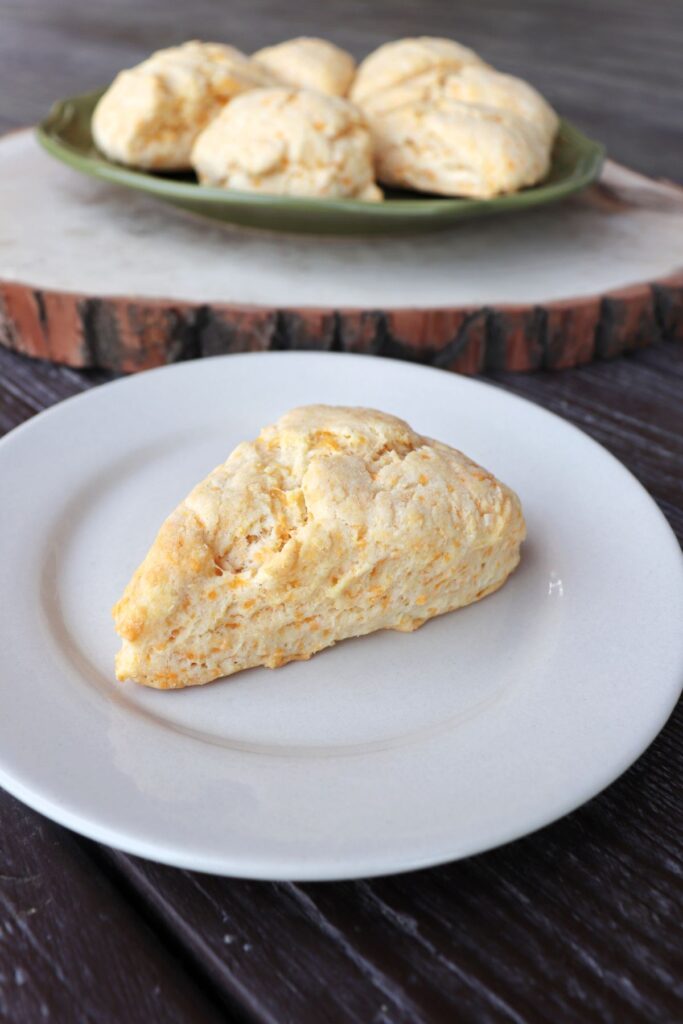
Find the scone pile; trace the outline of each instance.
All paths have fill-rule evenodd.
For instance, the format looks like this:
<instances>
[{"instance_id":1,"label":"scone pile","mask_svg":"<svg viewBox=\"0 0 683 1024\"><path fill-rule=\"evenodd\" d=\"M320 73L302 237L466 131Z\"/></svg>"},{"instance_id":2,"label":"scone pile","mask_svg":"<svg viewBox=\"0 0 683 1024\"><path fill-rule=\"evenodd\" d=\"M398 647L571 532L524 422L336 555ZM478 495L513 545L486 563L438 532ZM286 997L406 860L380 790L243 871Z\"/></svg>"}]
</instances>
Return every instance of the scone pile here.
<instances>
[{"instance_id":1,"label":"scone pile","mask_svg":"<svg viewBox=\"0 0 683 1024\"><path fill-rule=\"evenodd\" d=\"M488 198L537 183L546 176L559 119L541 95L526 82L490 68L475 52L451 40L424 37L391 42L379 47L356 67L352 56L326 40L307 38L294 39L258 51L250 57L231 46L193 41L154 54L138 66L120 73L96 106L92 126L95 143L108 158L130 166L163 171L194 170L201 184L269 194L382 200L380 184L442 195Z\"/></svg>"},{"instance_id":2,"label":"scone pile","mask_svg":"<svg viewBox=\"0 0 683 1024\"><path fill-rule=\"evenodd\" d=\"M255 441L242 443L170 515L114 610L115 625L124 642L116 661L117 677L164 689L197 685L255 666L277 667L293 660L303 660L338 641L384 629L412 631L432 617L474 602L499 588L518 563L525 527L519 500L512 491L457 450L418 434L400 419L371 409L316 405L293 410L262 431Z\"/></svg>"}]
</instances>

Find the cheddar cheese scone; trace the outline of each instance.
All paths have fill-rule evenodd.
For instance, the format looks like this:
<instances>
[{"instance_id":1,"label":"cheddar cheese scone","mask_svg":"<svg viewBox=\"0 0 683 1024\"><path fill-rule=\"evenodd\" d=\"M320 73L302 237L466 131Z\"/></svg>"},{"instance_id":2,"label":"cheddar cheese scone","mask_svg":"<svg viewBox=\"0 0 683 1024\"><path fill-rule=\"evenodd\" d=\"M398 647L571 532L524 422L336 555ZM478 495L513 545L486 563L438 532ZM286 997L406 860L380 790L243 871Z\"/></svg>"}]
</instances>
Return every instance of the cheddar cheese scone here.
<instances>
[{"instance_id":1,"label":"cheddar cheese scone","mask_svg":"<svg viewBox=\"0 0 683 1024\"><path fill-rule=\"evenodd\" d=\"M430 618L474 602L499 588L518 563L526 528L518 498L510 489L458 451L414 432L404 421L372 409L319 406L296 408L262 431L255 441L242 443L170 515L114 610L115 628L124 641L116 661L117 677L164 689L199 685L253 666L275 667L303 659L343 639L383 629L413 631Z\"/></svg>"},{"instance_id":2,"label":"cheddar cheese scone","mask_svg":"<svg viewBox=\"0 0 683 1024\"><path fill-rule=\"evenodd\" d=\"M307 90L279 87L254 90L234 99L198 137L192 152L192 163L201 184L244 191L297 196L355 198L374 201L382 199L382 193L375 183L371 136L362 113L347 100Z\"/></svg>"},{"instance_id":3,"label":"cheddar cheese scone","mask_svg":"<svg viewBox=\"0 0 683 1024\"><path fill-rule=\"evenodd\" d=\"M371 129L378 180L383 184L446 195L485 198L516 191L541 181L549 170L553 143L559 123L556 113L538 92L525 81L496 71L484 63L475 53L448 39L404 39L379 48L361 63L350 96L363 109Z\"/></svg>"},{"instance_id":4,"label":"cheddar cheese scone","mask_svg":"<svg viewBox=\"0 0 683 1024\"><path fill-rule=\"evenodd\" d=\"M549 138L530 121L507 110L443 98L435 100L410 103L370 119L378 180L385 184L445 195L487 198L500 194L512 192L540 181L549 171L551 150Z\"/></svg>"},{"instance_id":5,"label":"cheddar cheese scone","mask_svg":"<svg viewBox=\"0 0 683 1024\"><path fill-rule=\"evenodd\" d=\"M368 116L377 117L413 102L436 102L443 99L505 110L533 124L545 138L552 140L558 128L558 118L554 110L533 86L521 79L497 71L487 66L471 64L463 67L457 72L445 68L432 69L405 81L391 88L373 94L361 105Z\"/></svg>"},{"instance_id":6,"label":"cheddar cheese scone","mask_svg":"<svg viewBox=\"0 0 683 1024\"><path fill-rule=\"evenodd\" d=\"M92 130L96 145L109 158L123 164L154 170L189 170L191 149L197 136L230 99L247 90L272 84L275 80L271 74L232 46L191 41L180 46L158 51L134 68L120 72L99 101L93 115Z\"/></svg>"},{"instance_id":7,"label":"cheddar cheese scone","mask_svg":"<svg viewBox=\"0 0 683 1024\"><path fill-rule=\"evenodd\" d=\"M351 100L361 106L371 97L426 72L437 69L457 71L470 64L484 65L482 59L472 50L450 39L434 37L418 37L396 40L382 45L366 57L359 66L350 93Z\"/></svg>"},{"instance_id":8,"label":"cheddar cheese scone","mask_svg":"<svg viewBox=\"0 0 683 1024\"><path fill-rule=\"evenodd\" d=\"M252 55L252 59L286 85L314 90L329 95L346 96L355 72L355 61L350 54L326 40L306 37L299 37L260 50Z\"/></svg>"}]
</instances>

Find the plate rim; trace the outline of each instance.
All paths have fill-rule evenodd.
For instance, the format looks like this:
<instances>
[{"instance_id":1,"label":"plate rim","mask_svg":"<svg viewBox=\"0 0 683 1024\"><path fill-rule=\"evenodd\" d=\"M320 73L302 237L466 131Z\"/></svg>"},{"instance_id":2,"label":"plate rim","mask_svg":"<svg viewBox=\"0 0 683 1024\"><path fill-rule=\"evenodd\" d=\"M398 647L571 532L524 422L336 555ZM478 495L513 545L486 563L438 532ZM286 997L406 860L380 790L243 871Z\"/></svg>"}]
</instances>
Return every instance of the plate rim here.
<instances>
[{"instance_id":1,"label":"plate rim","mask_svg":"<svg viewBox=\"0 0 683 1024\"><path fill-rule=\"evenodd\" d=\"M39 142L49 154L77 171L152 195L163 200L207 201L219 208L284 211L302 215L353 213L361 214L377 226L384 222L388 225L400 217L415 223L426 222L453 223L466 214L508 212L553 202L582 190L599 176L606 154L606 148L603 143L588 136L569 120L561 116L558 134L565 133L585 150L577 162L577 169L557 182L548 184L541 183L522 190L485 199L470 197L420 197L401 199L390 198L378 203L349 198L281 196L225 189L169 179L144 170L125 167L107 159L86 154L63 139L60 129L60 123L82 104L96 101L107 87L100 88L54 100L49 112L34 129Z\"/></svg>"},{"instance_id":2,"label":"plate rim","mask_svg":"<svg viewBox=\"0 0 683 1024\"><path fill-rule=\"evenodd\" d=\"M13 776L0 755L0 785L25 804L54 821L86 837L131 854L176 867L239 878L278 881L325 881L376 877L428 868L487 851L528 835L555 822L596 796L609 786L647 750L666 723L678 701L683 685L683 635L680 644L678 683L673 684L666 700L660 701L655 723L604 772L596 772L580 793L555 802L551 816L541 811L499 834L495 841L486 845L476 842L455 844L432 854L402 857L397 852L391 865L360 861L356 866L339 871L330 869L330 857L319 862L300 860L298 869L274 870L272 861L254 859L247 865L243 856L233 860L224 854L219 858L179 854L159 841L140 840L132 834L100 825L57 803ZM572 434L577 434L619 468L648 502L674 551L678 554L680 590L683 597L683 553L667 518L644 486L618 458L579 427L535 402L488 381L461 377L459 383L465 387L500 392L513 402L519 402L559 421ZM46 417L59 414L58 410L67 403L93 401L101 388L124 387L131 382L145 380L139 376L121 378L73 395L54 404L8 432L0 441L1 451L18 436L42 427ZM344 353L290 352L267 352L215 356L195 363L198 367L212 361L238 358L243 361L254 356L274 361L294 358L299 361L350 358ZM149 372L178 374L187 370L186 364L172 364ZM444 373L431 367L422 368L432 373ZM367 356L351 355L356 362Z\"/></svg>"}]
</instances>

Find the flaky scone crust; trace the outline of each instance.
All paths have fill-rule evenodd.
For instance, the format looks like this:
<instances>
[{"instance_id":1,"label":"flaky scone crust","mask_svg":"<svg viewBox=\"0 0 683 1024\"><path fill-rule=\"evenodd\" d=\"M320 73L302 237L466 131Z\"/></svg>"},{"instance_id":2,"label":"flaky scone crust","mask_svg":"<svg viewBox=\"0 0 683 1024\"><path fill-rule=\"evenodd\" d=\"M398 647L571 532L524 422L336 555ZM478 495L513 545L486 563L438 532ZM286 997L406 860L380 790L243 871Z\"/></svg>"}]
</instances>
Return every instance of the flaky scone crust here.
<instances>
[{"instance_id":1,"label":"flaky scone crust","mask_svg":"<svg viewBox=\"0 0 683 1024\"><path fill-rule=\"evenodd\" d=\"M193 166L202 184L244 191L283 195L349 198L379 201L383 195L374 180L372 141L363 113L345 99L304 89L274 87L254 90L236 98L208 126L198 137L192 152Z\"/></svg>"},{"instance_id":2,"label":"flaky scone crust","mask_svg":"<svg viewBox=\"0 0 683 1024\"><path fill-rule=\"evenodd\" d=\"M381 184L436 194L486 199L536 184L547 175L559 120L553 109L531 84L488 67L474 52L451 40L424 37L399 40L380 47L361 62L350 93L351 99L364 111L372 132L377 177Z\"/></svg>"},{"instance_id":3,"label":"flaky scone crust","mask_svg":"<svg viewBox=\"0 0 683 1024\"><path fill-rule=\"evenodd\" d=\"M124 641L116 661L117 676L162 689L202 684L255 665L274 667L308 657L337 641L381 629L414 630L429 618L474 602L500 587L518 563L526 527L517 495L457 450L419 435L400 419L370 409L312 406L292 410L250 442L241 443L170 515L114 610L115 627Z\"/></svg>"},{"instance_id":4,"label":"flaky scone crust","mask_svg":"<svg viewBox=\"0 0 683 1024\"><path fill-rule=\"evenodd\" d=\"M471 64L484 64L481 58L472 50L450 39L437 37L411 37L387 42L373 51L360 63L349 94L352 101L362 106L369 97L383 90L393 88L416 76L435 69L458 71Z\"/></svg>"},{"instance_id":5,"label":"flaky scone crust","mask_svg":"<svg viewBox=\"0 0 683 1024\"><path fill-rule=\"evenodd\" d=\"M384 184L440 194L487 198L516 191L539 181L548 173L551 154L550 139L531 122L507 110L445 98L406 104L369 120L372 130L378 179Z\"/></svg>"},{"instance_id":6,"label":"flaky scone crust","mask_svg":"<svg viewBox=\"0 0 683 1024\"><path fill-rule=\"evenodd\" d=\"M328 95L346 96L355 74L355 61L349 53L324 39L305 37L298 37L261 49L252 55L252 60L265 69L283 83L295 87L315 90Z\"/></svg>"},{"instance_id":7,"label":"flaky scone crust","mask_svg":"<svg viewBox=\"0 0 683 1024\"><path fill-rule=\"evenodd\" d=\"M273 84L275 80L270 73L232 46L192 40L179 46L157 51L139 65L119 73L98 103L93 115L92 127L94 139L99 149L112 160L128 165L155 170L189 170L191 149L197 136L230 99L247 90Z\"/></svg>"},{"instance_id":8,"label":"flaky scone crust","mask_svg":"<svg viewBox=\"0 0 683 1024\"><path fill-rule=\"evenodd\" d=\"M484 65L471 64L463 67L459 72L441 68L432 69L407 80L392 88L373 94L361 105L367 117L378 117L411 103L426 102L434 104L444 100L503 110L527 121L535 127L541 136L551 141L557 132L559 120L554 110L534 87L522 79L502 73Z\"/></svg>"}]
</instances>

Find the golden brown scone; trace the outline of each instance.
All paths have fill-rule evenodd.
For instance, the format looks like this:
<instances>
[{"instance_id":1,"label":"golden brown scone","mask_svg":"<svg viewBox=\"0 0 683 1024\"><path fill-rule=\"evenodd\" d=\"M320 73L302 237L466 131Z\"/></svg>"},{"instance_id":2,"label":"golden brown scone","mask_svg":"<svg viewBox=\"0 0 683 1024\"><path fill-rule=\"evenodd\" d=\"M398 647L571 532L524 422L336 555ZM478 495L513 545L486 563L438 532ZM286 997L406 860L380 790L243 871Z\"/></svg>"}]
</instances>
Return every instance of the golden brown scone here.
<instances>
[{"instance_id":1,"label":"golden brown scone","mask_svg":"<svg viewBox=\"0 0 683 1024\"><path fill-rule=\"evenodd\" d=\"M125 165L157 170L182 170L190 168L190 153L197 135L232 97L249 89L273 84L273 77L238 50L228 45L190 41L180 46L158 51L134 68L120 72L97 104L92 121L93 137L99 149L109 158Z\"/></svg>"},{"instance_id":2,"label":"golden brown scone","mask_svg":"<svg viewBox=\"0 0 683 1024\"><path fill-rule=\"evenodd\" d=\"M532 123L505 110L444 99L409 104L371 119L377 176L380 183L450 196L485 198L514 191L538 182L547 174L550 164L550 141Z\"/></svg>"},{"instance_id":3,"label":"golden brown scone","mask_svg":"<svg viewBox=\"0 0 683 1024\"><path fill-rule=\"evenodd\" d=\"M433 69L405 81L394 87L371 95L363 104L363 109L369 117L378 117L409 103L420 102L433 102L443 99L506 110L532 123L548 139L554 139L558 125L558 118L554 110L533 86L523 80L482 65L469 64L457 72L444 68Z\"/></svg>"},{"instance_id":4,"label":"golden brown scone","mask_svg":"<svg viewBox=\"0 0 683 1024\"><path fill-rule=\"evenodd\" d=\"M284 84L316 91L332 96L346 96L355 72L355 61L351 55L327 40L305 37L300 37L258 50L251 58Z\"/></svg>"},{"instance_id":5,"label":"golden brown scone","mask_svg":"<svg viewBox=\"0 0 683 1024\"><path fill-rule=\"evenodd\" d=\"M382 193L375 184L371 138L363 114L347 100L310 91L280 87L252 91L233 100L198 137L192 153L192 164L202 184L239 190L284 195L356 198L373 201L382 199Z\"/></svg>"},{"instance_id":6,"label":"golden brown scone","mask_svg":"<svg viewBox=\"0 0 683 1024\"><path fill-rule=\"evenodd\" d=\"M440 69L459 71L462 67L472 64L483 65L481 58L472 50L450 39L431 37L419 37L396 40L382 45L366 57L359 66L350 93L351 100L361 106L369 97L431 70Z\"/></svg>"},{"instance_id":7,"label":"golden brown scone","mask_svg":"<svg viewBox=\"0 0 683 1024\"><path fill-rule=\"evenodd\" d=\"M312 406L295 409L264 430L255 441L242 443L170 515L114 610L116 629L124 641L116 662L117 676L162 689L197 685L254 666L278 667L291 660L304 659L340 640L381 629L414 630L429 618L474 602L500 587L518 563L525 527L518 497L490 474L456 450L419 435L397 418L370 409Z\"/></svg>"}]
</instances>

